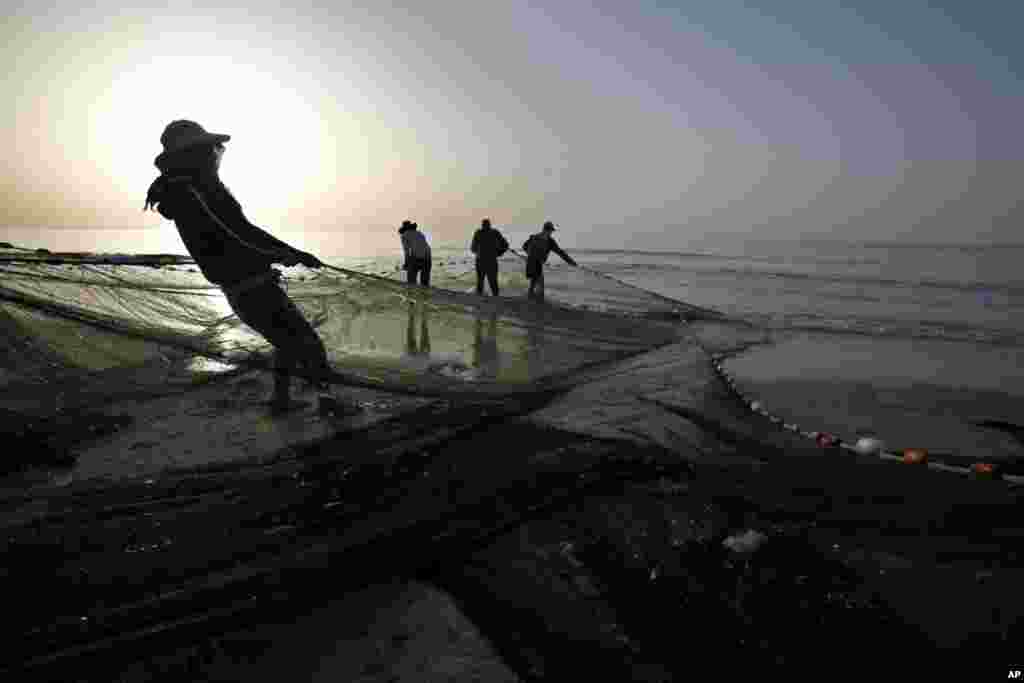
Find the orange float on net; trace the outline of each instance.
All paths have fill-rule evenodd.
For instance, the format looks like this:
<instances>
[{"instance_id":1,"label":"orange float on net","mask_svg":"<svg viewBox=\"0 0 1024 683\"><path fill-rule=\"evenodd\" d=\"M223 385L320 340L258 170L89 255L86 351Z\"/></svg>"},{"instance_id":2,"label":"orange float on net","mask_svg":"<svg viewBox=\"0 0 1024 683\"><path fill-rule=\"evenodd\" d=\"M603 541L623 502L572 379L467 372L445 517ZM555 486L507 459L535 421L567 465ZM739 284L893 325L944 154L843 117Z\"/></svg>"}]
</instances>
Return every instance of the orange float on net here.
<instances>
[{"instance_id":1,"label":"orange float on net","mask_svg":"<svg viewBox=\"0 0 1024 683\"><path fill-rule=\"evenodd\" d=\"M976 474L980 476L994 476L998 474L998 469L996 465L991 463L980 462L972 464L971 470Z\"/></svg>"},{"instance_id":2,"label":"orange float on net","mask_svg":"<svg viewBox=\"0 0 1024 683\"><path fill-rule=\"evenodd\" d=\"M906 449L903 454L903 462L907 464L925 464L928 460L928 456L926 451L919 449Z\"/></svg>"}]
</instances>

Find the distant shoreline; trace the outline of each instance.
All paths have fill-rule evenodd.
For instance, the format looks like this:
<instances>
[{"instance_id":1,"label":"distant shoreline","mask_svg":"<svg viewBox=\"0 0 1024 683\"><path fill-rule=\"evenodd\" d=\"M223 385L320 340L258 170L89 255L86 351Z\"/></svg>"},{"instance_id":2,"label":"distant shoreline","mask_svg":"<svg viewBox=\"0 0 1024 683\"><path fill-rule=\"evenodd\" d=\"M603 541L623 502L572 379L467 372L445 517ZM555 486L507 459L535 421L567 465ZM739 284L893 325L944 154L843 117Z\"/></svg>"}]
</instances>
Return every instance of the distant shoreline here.
<instances>
[{"instance_id":1,"label":"distant shoreline","mask_svg":"<svg viewBox=\"0 0 1024 683\"><path fill-rule=\"evenodd\" d=\"M635 249L607 246L588 247L574 245L571 237L565 237L566 247L576 253L597 254L613 254L711 256L716 257L729 256L727 247L738 240L749 244L780 245L816 245L870 249L917 249L962 251L1013 250L1024 250L1024 242L1002 241L968 243L964 242L894 240L847 240L838 238L809 236L772 239L757 234L726 233L680 236L680 247L657 249ZM20 245L15 243L24 240L26 233L32 232L49 234L94 232L107 234L122 232L138 233L160 231L154 227L22 226L0 226L0 242L13 242L15 247L30 248L47 247L43 244ZM469 251L468 244L472 231L467 227L465 240L442 240L434 236L434 250ZM350 255L351 258L384 257L392 251L398 254L401 248L396 242L393 250L385 246ZM300 234L320 236L334 232L326 229L295 230L282 227L281 234L293 239ZM501 228L509 237L522 236L531 232L533 227L511 226ZM168 240L177 239L173 226L168 225ZM179 252L163 250L163 253L186 254L183 245ZM141 254L139 250L123 250L118 253ZM564 235L574 235L573 231L566 229ZM82 251L80 248L61 251ZM14 233L20 233L19 237L12 239ZM590 235L580 233L586 240ZM346 237L341 243L352 241Z\"/></svg>"}]
</instances>

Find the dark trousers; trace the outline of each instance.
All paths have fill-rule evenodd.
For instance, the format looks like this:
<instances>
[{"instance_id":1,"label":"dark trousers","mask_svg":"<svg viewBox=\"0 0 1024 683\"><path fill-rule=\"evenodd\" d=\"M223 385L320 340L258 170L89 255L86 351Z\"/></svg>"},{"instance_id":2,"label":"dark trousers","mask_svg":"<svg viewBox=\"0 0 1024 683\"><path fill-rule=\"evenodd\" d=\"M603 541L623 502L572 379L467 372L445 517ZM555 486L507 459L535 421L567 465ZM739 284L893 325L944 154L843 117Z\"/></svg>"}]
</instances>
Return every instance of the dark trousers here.
<instances>
[{"instance_id":1,"label":"dark trousers","mask_svg":"<svg viewBox=\"0 0 1024 683\"><path fill-rule=\"evenodd\" d=\"M265 338L275 348L275 392L287 392L291 374L296 371L311 382L321 387L326 386L330 372L325 347L318 334L299 309L275 281L269 282L236 295L227 295L229 304L242 321Z\"/></svg>"},{"instance_id":2,"label":"dark trousers","mask_svg":"<svg viewBox=\"0 0 1024 683\"><path fill-rule=\"evenodd\" d=\"M407 263L407 280L408 284L415 284L418 276L420 284L424 286L429 286L430 280L431 263L430 259L424 259L410 258Z\"/></svg>"},{"instance_id":3,"label":"dark trousers","mask_svg":"<svg viewBox=\"0 0 1024 683\"><path fill-rule=\"evenodd\" d=\"M493 296L499 296L498 273L498 265L497 261L491 262L483 262L477 259L476 264L477 283L476 290L477 295L482 295L483 291L485 276Z\"/></svg>"},{"instance_id":4,"label":"dark trousers","mask_svg":"<svg viewBox=\"0 0 1024 683\"><path fill-rule=\"evenodd\" d=\"M538 266L528 274L530 284L528 290L526 297L539 300L544 300L544 282L543 265Z\"/></svg>"}]
</instances>

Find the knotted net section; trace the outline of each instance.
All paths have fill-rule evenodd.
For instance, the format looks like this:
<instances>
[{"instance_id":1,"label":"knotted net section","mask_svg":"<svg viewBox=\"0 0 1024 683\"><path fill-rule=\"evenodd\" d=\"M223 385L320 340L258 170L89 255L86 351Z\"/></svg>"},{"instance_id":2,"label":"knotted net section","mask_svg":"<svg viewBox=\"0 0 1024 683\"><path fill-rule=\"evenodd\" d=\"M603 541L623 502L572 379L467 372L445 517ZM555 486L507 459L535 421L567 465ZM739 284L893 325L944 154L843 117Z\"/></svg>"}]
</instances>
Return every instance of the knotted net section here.
<instances>
[{"instance_id":1,"label":"knotted net section","mask_svg":"<svg viewBox=\"0 0 1024 683\"><path fill-rule=\"evenodd\" d=\"M327 349L334 382L409 395L492 400L571 388L585 368L639 354L680 339L683 320L700 316L702 311L615 281L589 269L552 265L546 270L544 304L526 299L527 284L519 256L510 253L501 259L501 297L477 296L474 262L462 254L436 258L431 287L408 285L394 259L334 265L312 271L301 267L284 269L281 285L317 330ZM229 372L271 367L272 347L236 317L220 289L206 281L190 258L173 255L120 255L49 253L1 249L0 254L0 382L4 387L0 408L39 416L136 397L142 399L184 391Z\"/></svg>"}]
</instances>

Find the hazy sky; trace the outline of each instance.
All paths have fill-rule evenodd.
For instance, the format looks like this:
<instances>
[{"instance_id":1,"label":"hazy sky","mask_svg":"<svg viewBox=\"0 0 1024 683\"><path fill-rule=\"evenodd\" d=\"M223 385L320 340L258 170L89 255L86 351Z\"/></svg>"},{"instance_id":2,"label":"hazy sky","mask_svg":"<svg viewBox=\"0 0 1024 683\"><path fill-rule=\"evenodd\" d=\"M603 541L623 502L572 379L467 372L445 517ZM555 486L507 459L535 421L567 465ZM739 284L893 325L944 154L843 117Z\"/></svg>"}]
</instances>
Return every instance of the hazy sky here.
<instances>
[{"instance_id":1,"label":"hazy sky","mask_svg":"<svg viewBox=\"0 0 1024 683\"><path fill-rule=\"evenodd\" d=\"M674 249L708 232L752 233L761 237L832 236L841 238L1020 241L1024 105L1020 2L980 0L974 2L793 0L686 2L446 2L295 3L293 9L255 0L212 8L184 1L146 7L120 3L8 2L0 33L0 55L4 68L0 225L170 229L157 214L140 212L164 125L176 118L193 118L212 131L231 134L221 173L254 222L286 237L323 229L354 248L397 243L397 224L415 218L437 242L466 242L482 216L491 216L497 226L536 227L549 218L561 224L566 246Z\"/></svg>"}]
</instances>

